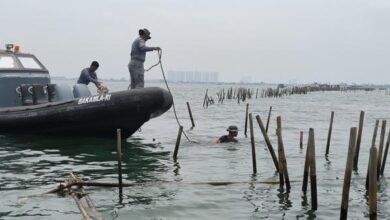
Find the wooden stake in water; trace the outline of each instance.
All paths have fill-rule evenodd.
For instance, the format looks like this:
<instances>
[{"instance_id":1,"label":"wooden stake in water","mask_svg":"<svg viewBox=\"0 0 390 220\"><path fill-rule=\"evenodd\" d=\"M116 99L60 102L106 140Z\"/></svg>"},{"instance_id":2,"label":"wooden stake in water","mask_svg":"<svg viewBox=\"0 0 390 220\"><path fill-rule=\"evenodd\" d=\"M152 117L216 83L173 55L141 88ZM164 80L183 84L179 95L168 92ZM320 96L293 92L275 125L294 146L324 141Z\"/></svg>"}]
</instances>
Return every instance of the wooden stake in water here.
<instances>
[{"instance_id":1,"label":"wooden stake in water","mask_svg":"<svg viewBox=\"0 0 390 220\"><path fill-rule=\"evenodd\" d=\"M364 115L365 114L364 111L361 111L359 121L359 127L357 139L356 143L356 147L355 151L353 167L354 170L358 170L358 163L359 155L361 140L362 133L363 129Z\"/></svg>"},{"instance_id":2,"label":"wooden stake in water","mask_svg":"<svg viewBox=\"0 0 390 220\"><path fill-rule=\"evenodd\" d=\"M372 141L371 147L375 146L376 142L376 140L379 124L379 120L376 120L374 131Z\"/></svg>"},{"instance_id":3,"label":"wooden stake in water","mask_svg":"<svg viewBox=\"0 0 390 220\"><path fill-rule=\"evenodd\" d=\"M300 149L303 149L303 131L300 131Z\"/></svg>"},{"instance_id":4,"label":"wooden stake in water","mask_svg":"<svg viewBox=\"0 0 390 220\"><path fill-rule=\"evenodd\" d=\"M334 112L332 110L331 115L330 124L328 134L326 149L326 154L324 155L328 155L329 154L329 150L331 138L333 123L334 116Z\"/></svg>"},{"instance_id":5,"label":"wooden stake in water","mask_svg":"<svg viewBox=\"0 0 390 220\"><path fill-rule=\"evenodd\" d=\"M378 154L377 161L377 178L379 178L381 166L383 151L384 143L386 128L386 120L382 120L381 132L380 137L380 141Z\"/></svg>"},{"instance_id":6,"label":"wooden stake in water","mask_svg":"<svg viewBox=\"0 0 390 220\"><path fill-rule=\"evenodd\" d=\"M376 120L375 126L374 130L373 135L371 146L371 147L375 147L377 133L379 124L379 120ZM369 166L368 166L366 178L366 190L368 190L369 182L369 173L370 169Z\"/></svg>"},{"instance_id":7,"label":"wooden stake in water","mask_svg":"<svg viewBox=\"0 0 390 220\"><path fill-rule=\"evenodd\" d=\"M340 211L340 220L345 220L347 219L348 209L350 185L352 172L353 163L354 151L355 151L356 139L357 129L358 128L354 127L350 129L349 147L348 150L346 166L344 178L344 181L342 195L342 199Z\"/></svg>"},{"instance_id":8,"label":"wooden stake in water","mask_svg":"<svg viewBox=\"0 0 390 220\"><path fill-rule=\"evenodd\" d=\"M265 128L264 127L263 123L259 115L257 115L256 118L263 135L265 141L272 158L277 172L281 172L279 170L278 160L276 156L275 152L269 138Z\"/></svg>"},{"instance_id":9,"label":"wooden stake in water","mask_svg":"<svg viewBox=\"0 0 390 220\"><path fill-rule=\"evenodd\" d=\"M117 151L118 169L118 176L119 192L119 196L120 202L122 199L122 158L121 141L122 141L121 136L121 129L117 129Z\"/></svg>"},{"instance_id":10,"label":"wooden stake in water","mask_svg":"<svg viewBox=\"0 0 390 220\"><path fill-rule=\"evenodd\" d=\"M308 178L309 173L310 155L310 151L312 147L311 146L314 142L314 130L311 128L309 131L309 133L307 145L305 160L304 167L303 180L302 191L305 196L307 192Z\"/></svg>"},{"instance_id":11,"label":"wooden stake in water","mask_svg":"<svg viewBox=\"0 0 390 220\"><path fill-rule=\"evenodd\" d=\"M272 106L270 106L269 112L267 120L266 129L265 128L266 134L268 132L269 124L272 110Z\"/></svg>"},{"instance_id":12,"label":"wooden stake in water","mask_svg":"<svg viewBox=\"0 0 390 220\"><path fill-rule=\"evenodd\" d=\"M370 148L370 153L369 172L369 214L370 218L375 218L377 214L377 150L375 146Z\"/></svg>"},{"instance_id":13,"label":"wooden stake in water","mask_svg":"<svg viewBox=\"0 0 390 220\"><path fill-rule=\"evenodd\" d=\"M381 168L380 172L383 177L386 161L387 157L390 143L390 131L389 129L388 137L386 143L385 151L384 154Z\"/></svg>"},{"instance_id":14,"label":"wooden stake in water","mask_svg":"<svg viewBox=\"0 0 390 220\"><path fill-rule=\"evenodd\" d=\"M208 90L207 88L206 90L204 99L203 106L204 107L205 107L207 103L207 99L208 95L207 96Z\"/></svg>"},{"instance_id":15,"label":"wooden stake in water","mask_svg":"<svg viewBox=\"0 0 390 220\"><path fill-rule=\"evenodd\" d=\"M312 137L313 135L310 152L310 157L309 162L310 160L309 169L310 178L311 188L311 194L312 208L313 210L317 210L318 205L317 194L317 187L316 168L315 147L315 142L314 133L314 129L313 132Z\"/></svg>"},{"instance_id":16,"label":"wooden stake in water","mask_svg":"<svg viewBox=\"0 0 390 220\"><path fill-rule=\"evenodd\" d=\"M173 157L174 160L178 159L177 158L177 156L180 144L182 132L183 132L183 126L180 125L177 138L175 147Z\"/></svg>"},{"instance_id":17,"label":"wooden stake in water","mask_svg":"<svg viewBox=\"0 0 390 220\"><path fill-rule=\"evenodd\" d=\"M290 190L291 186L290 184L288 172L287 163L284 150L284 146L282 136L282 129L281 118L279 115L277 118L277 128L278 144L279 162L279 169L280 173L283 173L282 178L282 180L284 176L284 178L287 190ZM280 181L280 185L282 186L283 185L282 181Z\"/></svg>"},{"instance_id":18,"label":"wooden stake in water","mask_svg":"<svg viewBox=\"0 0 390 220\"><path fill-rule=\"evenodd\" d=\"M192 113L189 102L185 103L187 104L187 106L190 118L192 125L192 127L195 127L195 125Z\"/></svg>"},{"instance_id":19,"label":"wooden stake in water","mask_svg":"<svg viewBox=\"0 0 390 220\"><path fill-rule=\"evenodd\" d=\"M250 135L251 142L252 158L253 168L253 172L254 174L257 173L256 157L255 146L254 135L253 126L253 122L252 113L250 113L249 116Z\"/></svg>"},{"instance_id":20,"label":"wooden stake in water","mask_svg":"<svg viewBox=\"0 0 390 220\"><path fill-rule=\"evenodd\" d=\"M249 103L247 103L246 106L245 121L244 132L246 138L247 136L247 129L248 121L248 117Z\"/></svg>"}]
</instances>

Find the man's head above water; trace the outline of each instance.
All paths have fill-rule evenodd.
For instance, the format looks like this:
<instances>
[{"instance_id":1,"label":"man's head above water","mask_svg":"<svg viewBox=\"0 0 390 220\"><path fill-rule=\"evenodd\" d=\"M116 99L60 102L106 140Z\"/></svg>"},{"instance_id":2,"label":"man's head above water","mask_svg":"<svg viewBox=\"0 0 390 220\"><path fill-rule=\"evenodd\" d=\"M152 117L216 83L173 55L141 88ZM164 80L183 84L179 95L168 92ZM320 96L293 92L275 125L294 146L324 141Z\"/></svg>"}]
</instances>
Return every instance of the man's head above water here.
<instances>
[{"instance_id":1,"label":"man's head above water","mask_svg":"<svg viewBox=\"0 0 390 220\"><path fill-rule=\"evenodd\" d=\"M232 125L228 127L227 131L229 132L229 136L234 137L236 137L238 133L238 129L237 126L233 125Z\"/></svg>"},{"instance_id":2,"label":"man's head above water","mask_svg":"<svg viewBox=\"0 0 390 220\"><path fill-rule=\"evenodd\" d=\"M238 129L237 126L233 125L229 126L227 129L228 133L229 131L228 135L224 135L219 138L214 142L217 143L227 143L232 142L237 143L238 141L234 138L236 137L238 133Z\"/></svg>"}]
</instances>

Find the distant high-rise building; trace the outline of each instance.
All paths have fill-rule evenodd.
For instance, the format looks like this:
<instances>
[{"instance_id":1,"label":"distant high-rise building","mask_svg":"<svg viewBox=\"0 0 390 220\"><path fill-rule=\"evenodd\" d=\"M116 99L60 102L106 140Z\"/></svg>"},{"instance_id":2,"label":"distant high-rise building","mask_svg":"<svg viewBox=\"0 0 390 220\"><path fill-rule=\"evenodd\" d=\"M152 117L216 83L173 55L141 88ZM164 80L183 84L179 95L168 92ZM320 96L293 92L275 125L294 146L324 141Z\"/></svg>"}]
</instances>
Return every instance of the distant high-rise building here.
<instances>
[{"instance_id":1,"label":"distant high-rise building","mask_svg":"<svg viewBox=\"0 0 390 220\"><path fill-rule=\"evenodd\" d=\"M173 82L189 82L208 83L214 83L218 82L219 73L217 72L209 72L189 71L169 71L168 74L168 81Z\"/></svg>"}]
</instances>

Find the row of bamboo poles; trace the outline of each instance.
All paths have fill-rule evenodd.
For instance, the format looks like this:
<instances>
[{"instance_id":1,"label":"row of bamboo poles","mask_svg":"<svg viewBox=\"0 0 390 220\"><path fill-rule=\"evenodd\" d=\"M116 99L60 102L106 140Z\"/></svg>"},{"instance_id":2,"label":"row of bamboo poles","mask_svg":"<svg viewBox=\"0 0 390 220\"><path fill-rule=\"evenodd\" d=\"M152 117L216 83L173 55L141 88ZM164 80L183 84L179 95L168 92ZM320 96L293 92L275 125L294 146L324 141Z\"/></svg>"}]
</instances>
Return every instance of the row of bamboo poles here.
<instances>
[{"instance_id":1,"label":"row of bamboo poles","mask_svg":"<svg viewBox=\"0 0 390 220\"><path fill-rule=\"evenodd\" d=\"M348 91L365 90L360 88L344 88L337 85L331 85L324 87L315 86L311 85L305 86L288 86L290 87L279 86L275 88L248 88L244 87L232 88L234 87L227 88L223 88L216 92L216 98L214 99L213 96L208 94L208 88L206 90L204 98L203 107L207 109L209 105L217 104L214 100L219 100L216 102L219 104L223 104L225 100L236 100L237 103L244 102L249 99L256 98L254 99L263 98L278 98L286 96L297 95L305 95L312 92L325 91L341 91L345 92Z\"/></svg>"},{"instance_id":2,"label":"row of bamboo poles","mask_svg":"<svg viewBox=\"0 0 390 220\"><path fill-rule=\"evenodd\" d=\"M385 145L386 125L386 120L382 120L379 147L379 151L376 145L376 139L380 120L376 120L369 157L369 161L365 186L368 193L369 201L369 213L370 219L376 219L377 215L377 196L378 180L383 176L389 148L390 144L390 129L388 134L386 143ZM342 199L340 211L340 219L347 219L349 196L349 192L352 175L352 170L358 170L358 165L359 153L362 135L365 111L361 111L359 121L359 129L353 126L350 130L350 133L346 165L344 177ZM256 118L265 142L275 166L276 171L279 173L279 182L281 187L286 186L287 192L291 188L288 175L286 156L285 157L282 135L281 116L277 117L278 158L277 158L271 142L265 129L262 120L258 114ZM304 166L302 190L305 197L307 191L309 178L310 176L311 196L311 204L313 210L317 210L318 206L317 195L317 183L315 149L314 129L310 127L309 132ZM253 131L252 113L248 113L248 103L246 109L246 121L249 116L249 121L253 167L253 173L257 173L256 161L254 132ZM334 118L334 113L332 110L331 114L325 156L328 156L330 149L330 144ZM303 131L301 131L299 141L300 148L303 149ZM247 123L245 122L245 133ZM269 109L271 113L272 108Z\"/></svg>"},{"instance_id":3,"label":"row of bamboo poles","mask_svg":"<svg viewBox=\"0 0 390 220\"><path fill-rule=\"evenodd\" d=\"M117 133L118 177L118 183L98 182L83 182L71 172L71 179L67 179L55 189L46 193L57 193L66 191L72 196L84 219L101 219L101 215L99 214L93 202L82 186L118 187L119 191L119 200L122 201L122 188L135 185L137 183L122 183L122 167L121 132L118 128ZM368 193L369 201L369 214L371 219L376 219L377 213L377 193L378 181L383 175L390 143L390 129L385 145L386 120L382 120L382 124L379 145L379 152L376 146L376 140L379 124L379 119L376 122L370 151L366 182L366 189ZM279 175L279 181L252 181L252 183L279 184L280 188L288 193L291 191L291 182L301 182L289 178L287 158L285 152L282 131L282 116L276 116L277 131L277 155L268 134L268 128L271 116L272 106L271 106L268 113L267 121L265 126L260 116L256 115L255 117L273 162L276 171ZM340 219L347 219L350 185L352 177L352 170L357 170L364 118L364 112L361 110L359 122L359 129L353 126L350 130L349 144L343 186L342 200L340 210ZM308 185L310 181L311 206L312 210L318 210L317 187L315 130L311 127L308 132L308 138L305 158L303 172L302 186L301 190L305 199L308 189ZM251 148L251 153L253 173L257 173L256 146L253 117L249 110L249 103L247 103L245 114L245 136L247 133L247 128L249 125ZM330 151L330 145L335 112L331 112L330 122L325 155L327 157ZM183 131L183 126L180 126L173 155L173 159L176 161L178 157L180 142ZM206 182L193 184L207 184L215 186L242 183L248 183L250 182ZM192 125L195 126L193 115L191 111L190 104L187 102L188 109ZM303 131L300 131L299 144L301 150L303 147ZM246 92L243 89L241 93ZM84 203L81 201L84 197Z\"/></svg>"},{"instance_id":4,"label":"row of bamboo poles","mask_svg":"<svg viewBox=\"0 0 390 220\"><path fill-rule=\"evenodd\" d=\"M378 151L376 145L376 139L378 131L379 120L376 120L370 151L366 182L366 189L368 193L369 201L369 213L370 219L377 219L377 188L379 178L383 176L390 143L390 129L385 145L386 120L382 120L382 124ZM341 205L340 210L340 219L347 219L350 185L352 177L352 170L358 170L358 165L360 148L362 137L365 112L361 110L360 114L358 127L351 127L350 133L347 157L344 179ZM273 146L268 135L268 128L272 110L272 106L270 106L266 126L265 126L259 115L255 116L265 142L274 164L276 172L279 172L279 183L280 187L290 192L291 186L288 171L287 164L282 135L282 120L281 116L277 116L277 137L278 155L277 157ZM311 204L312 210L318 210L317 187L316 158L315 147L315 133L313 127L308 130L308 137L304 167L302 185L302 194L306 197L308 186L310 180L311 198ZM247 128L249 123L250 132L252 163L253 173L257 173L256 151L253 124L253 117L249 110L249 103L247 103L245 113L245 125L244 133L247 137ZM331 140L335 113L333 110L331 113L325 153L326 159L330 152ZM177 154L180 142L180 131L184 128L180 128L175 148L174 159L177 160ZM299 146L303 150L303 131L300 131ZM193 121L191 109L188 108L191 120Z\"/></svg>"}]
</instances>

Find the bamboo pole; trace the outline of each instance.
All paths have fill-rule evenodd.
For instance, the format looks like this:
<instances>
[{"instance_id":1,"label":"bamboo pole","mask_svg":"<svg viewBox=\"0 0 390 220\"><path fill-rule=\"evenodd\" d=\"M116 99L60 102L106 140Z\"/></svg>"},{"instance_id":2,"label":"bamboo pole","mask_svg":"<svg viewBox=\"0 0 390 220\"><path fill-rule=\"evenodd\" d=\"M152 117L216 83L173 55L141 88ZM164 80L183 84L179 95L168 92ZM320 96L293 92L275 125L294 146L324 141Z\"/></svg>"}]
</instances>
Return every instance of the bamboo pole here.
<instances>
[{"instance_id":1,"label":"bamboo pole","mask_svg":"<svg viewBox=\"0 0 390 220\"><path fill-rule=\"evenodd\" d=\"M246 138L247 136L247 131L248 121L248 117L249 103L247 103L246 106L245 121L244 132Z\"/></svg>"},{"instance_id":2,"label":"bamboo pole","mask_svg":"<svg viewBox=\"0 0 390 220\"><path fill-rule=\"evenodd\" d=\"M74 192L71 187L73 183L77 183L78 181L79 180L74 177L73 173L69 174L71 175L72 179L66 179L62 185L63 186L67 186L70 196L71 195L75 202L79 210L81 215L82 215L83 219L87 220L91 220L91 218L81 201L80 199L81 199L83 195L80 193ZM65 188L60 188L62 189L64 189ZM57 187L59 188L61 187Z\"/></svg>"},{"instance_id":3,"label":"bamboo pole","mask_svg":"<svg viewBox=\"0 0 390 220\"><path fill-rule=\"evenodd\" d=\"M384 143L386 128L386 120L382 120L382 122L380 138L379 148L377 160L377 178L379 179L380 172L382 160L383 151Z\"/></svg>"},{"instance_id":4,"label":"bamboo pole","mask_svg":"<svg viewBox=\"0 0 390 220\"><path fill-rule=\"evenodd\" d=\"M353 160L356 142L356 138L357 128L353 126L350 130L349 148L348 149L347 159L345 172L344 179L342 195L342 199L340 211L340 220L345 220L347 219L349 198L350 185L352 172L353 164Z\"/></svg>"},{"instance_id":5,"label":"bamboo pole","mask_svg":"<svg viewBox=\"0 0 390 220\"><path fill-rule=\"evenodd\" d=\"M280 142L279 132L277 129L278 143L278 159L279 157L278 163L279 173L279 177L280 187L282 188L284 185L285 183L284 179L285 181L284 174L284 169L282 161L283 160L282 151L282 147L279 145L282 145L278 142Z\"/></svg>"},{"instance_id":6,"label":"bamboo pole","mask_svg":"<svg viewBox=\"0 0 390 220\"><path fill-rule=\"evenodd\" d=\"M195 127L195 125L192 113L189 102L185 103L187 104L187 106L190 118L192 125L192 127Z\"/></svg>"},{"instance_id":7,"label":"bamboo pole","mask_svg":"<svg viewBox=\"0 0 390 220\"><path fill-rule=\"evenodd\" d=\"M253 172L255 175L257 172L256 157L255 146L254 135L253 126L253 122L252 113L249 113L249 120L250 132L251 144L252 156Z\"/></svg>"},{"instance_id":8,"label":"bamboo pole","mask_svg":"<svg viewBox=\"0 0 390 220\"><path fill-rule=\"evenodd\" d=\"M329 154L329 150L331 138L333 123L334 115L334 111L332 111L331 114L331 116L329 128L327 140L326 151L325 155L328 155Z\"/></svg>"},{"instance_id":9,"label":"bamboo pole","mask_svg":"<svg viewBox=\"0 0 390 220\"><path fill-rule=\"evenodd\" d=\"M272 145L265 128L264 127L263 123L259 115L258 116L257 114L256 119L261 130L265 141L272 158L277 172L279 172L279 169L278 160L276 156L275 152Z\"/></svg>"},{"instance_id":10,"label":"bamboo pole","mask_svg":"<svg viewBox=\"0 0 390 220\"><path fill-rule=\"evenodd\" d=\"M122 189L122 158L121 141L121 129L117 129L117 151L118 169L118 176L119 192L119 196L120 202L122 199L122 194L123 196Z\"/></svg>"},{"instance_id":11,"label":"bamboo pole","mask_svg":"<svg viewBox=\"0 0 390 220\"><path fill-rule=\"evenodd\" d=\"M287 190L290 190L291 186L290 184L288 172L287 163L284 150L284 146L282 136L282 129L281 116L278 116L277 119L277 128L278 144L279 162L279 170L280 170L279 174L283 172L282 179L284 178ZM280 183L282 187L282 182L283 181L280 181L281 183Z\"/></svg>"},{"instance_id":12,"label":"bamboo pole","mask_svg":"<svg viewBox=\"0 0 390 220\"><path fill-rule=\"evenodd\" d=\"M355 152L354 159L353 169L356 170L358 170L358 164L359 154L361 142L361 138L363 129L363 125L365 112L363 111L360 112L359 125L358 135L357 139Z\"/></svg>"},{"instance_id":13,"label":"bamboo pole","mask_svg":"<svg viewBox=\"0 0 390 220\"><path fill-rule=\"evenodd\" d=\"M300 131L300 149L303 149L303 131Z\"/></svg>"},{"instance_id":14,"label":"bamboo pole","mask_svg":"<svg viewBox=\"0 0 390 220\"><path fill-rule=\"evenodd\" d=\"M177 158L177 156L178 152L181 139L181 137L183 130L183 126L180 125L177 138L174 151L173 158L175 161Z\"/></svg>"},{"instance_id":15,"label":"bamboo pole","mask_svg":"<svg viewBox=\"0 0 390 220\"><path fill-rule=\"evenodd\" d=\"M370 148L370 153L369 172L369 214L370 218L375 218L377 214L377 150L375 146L374 146Z\"/></svg>"},{"instance_id":16,"label":"bamboo pole","mask_svg":"<svg viewBox=\"0 0 390 220\"><path fill-rule=\"evenodd\" d=\"M218 186L224 185L243 184L277 184L281 183L277 180L264 180L262 181L220 181L198 182L180 182L179 184L202 185L200 184ZM120 185L116 182L106 182L86 181L81 181L79 182L75 182L69 183L67 188L69 187L76 186L103 187L110 188L114 187L118 187ZM179 182L159 181L151 181L147 182L142 182L126 183L122 183L123 188L124 187L143 186L154 183L159 185L164 184L178 184L178 183ZM65 189L66 188L60 187L62 186L57 186L56 188L46 192L39 195L40 196L53 193L58 193ZM290 180L290 182L298 183L303 181L300 180ZM62 185L64 184L59 184Z\"/></svg>"},{"instance_id":17,"label":"bamboo pole","mask_svg":"<svg viewBox=\"0 0 390 220\"><path fill-rule=\"evenodd\" d=\"M371 146L375 146L377 134L379 124L379 120L376 120L374 131L373 135L372 142Z\"/></svg>"},{"instance_id":18,"label":"bamboo pole","mask_svg":"<svg viewBox=\"0 0 390 220\"><path fill-rule=\"evenodd\" d=\"M310 155L311 145L313 144L314 140L314 131L311 127L309 130L309 132L307 146L305 159L304 168L303 178L302 191L305 196L307 192L308 181L309 169L310 159Z\"/></svg>"},{"instance_id":19,"label":"bamboo pole","mask_svg":"<svg viewBox=\"0 0 390 220\"><path fill-rule=\"evenodd\" d=\"M272 110L272 106L271 105L269 111L266 125L266 129L265 130L267 134L268 132L269 124Z\"/></svg>"},{"instance_id":20,"label":"bamboo pole","mask_svg":"<svg viewBox=\"0 0 390 220\"><path fill-rule=\"evenodd\" d=\"M91 198L87 192L85 191L83 186L81 185L79 185L79 187L84 198L88 206L91 210L93 214L89 214L90 217L91 215L94 219L98 220L102 220L103 219L100 214L97 210L96 206ZM82 181L71 172L70 175L73 180L74 181L78 183Z\"/></svg>"},{"instance_id":21,"label":"bamboo pole","mask_svg":"<svg viewBox=\"0 0 390 220\"><path fill-rule=\"evenodd\" d=\"M88 220L92 220L88 214L84 207L79 199L78 195L74 193L71 194L71 195L74 200L75 200L76 204L80 211L80 212L83 217L83 219Z\"/></svg>"},{"instance_id":22,"label":"bamboo pole","mask_svg":"<svg viewBox=\"0 0 390 220\"><path fill-rule=\"evenodd\" d=\"M204 100L203 105L203 107L205 107L207 98L208 89L206 89Z\"/></svg>"},{"instance_id":23,"label":"bamboo pole","mask_svg":"<svg viewBox=\"0 0 390 220\"><path fill-rule=\"evenodd\" d=\"M312 208L313 210L317 210L318 205L317 194L317 187L316 168L315 147L315 142L314 133L314 129L313 131L313 135L310 153L310 157L309 162L310 160L309 169L310 178L311 188L311 194Z\"/></svg>"},{"instance_id":24,"label":"bamboo pole","mask_svg":"<svg viewBox=\"0 0 390 220\"><path fill-rule=\"evenodd\" d=\"M380 172L381 172L382 177L383 176L386 163L386 161L388 153L390 142L390 131L389 129L388 137L386 142L386 146L385 151L383 156L383 160Z\"/></svg>"},{"instance_id":25,"label":"bamboo pole","mask_svg":"<svg viewBox=\"0 0 390 220\"><path fill-rule=\"evenodd\" d=\"M375 147L377 133L379 124L379 120L376 120L375 126L374 129L373 136L372 140L371 147ZM368 165L366 179L366 185L365 183L366 190L368 190L369 182L369 167Z\"/></svg>"}]
</instances>

